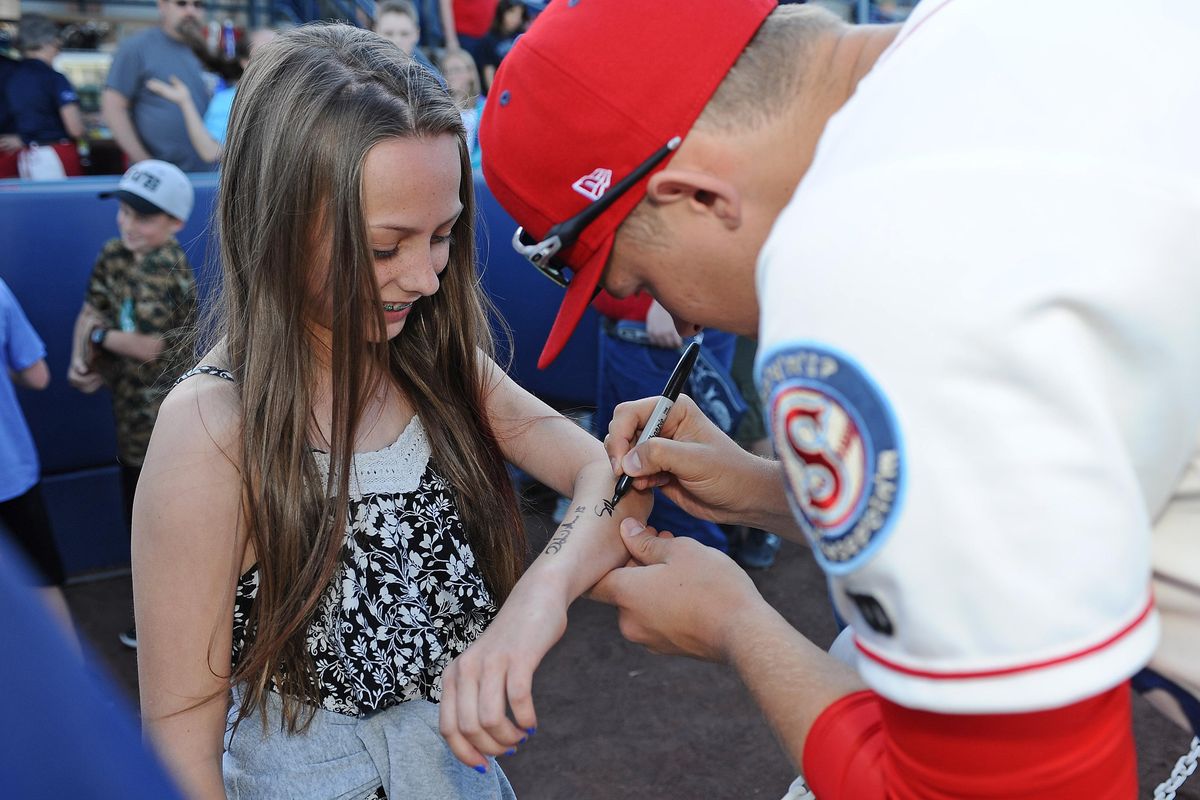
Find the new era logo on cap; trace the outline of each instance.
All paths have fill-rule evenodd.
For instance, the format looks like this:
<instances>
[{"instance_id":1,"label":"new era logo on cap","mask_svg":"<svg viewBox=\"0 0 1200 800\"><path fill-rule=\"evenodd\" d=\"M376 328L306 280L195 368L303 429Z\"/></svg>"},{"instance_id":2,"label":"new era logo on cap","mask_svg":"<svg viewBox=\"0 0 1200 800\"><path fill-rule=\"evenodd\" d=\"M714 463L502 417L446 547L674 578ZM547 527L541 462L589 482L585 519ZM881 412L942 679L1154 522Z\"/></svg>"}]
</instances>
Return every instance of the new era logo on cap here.
<instances>
[{"instance_id":1,"label":"new era logo on cap","mask_svg":"<svg viewBox=\"0 0 1200 800\"><path fill-rule=\"evenodd\" d=\"M602 197L611 184L613 174L611 169L597 168L590 173L578 179L572 184L572 188L580 194L594 201Z\"/></svg>"}]
</instances>

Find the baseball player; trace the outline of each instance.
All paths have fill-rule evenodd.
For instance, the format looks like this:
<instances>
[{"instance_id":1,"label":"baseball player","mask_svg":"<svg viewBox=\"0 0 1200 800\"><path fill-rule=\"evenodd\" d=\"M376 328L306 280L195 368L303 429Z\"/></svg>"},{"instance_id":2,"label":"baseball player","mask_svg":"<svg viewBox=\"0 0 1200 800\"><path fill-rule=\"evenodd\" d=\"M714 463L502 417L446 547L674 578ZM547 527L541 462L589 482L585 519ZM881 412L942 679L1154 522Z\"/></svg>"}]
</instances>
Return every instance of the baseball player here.
<instances>
[{"instance_id":1,"label":"baseball player","mask_svg":"<svg viewBox=\"0 0 1200 800\"><path fill-rule=\"evenodd\" d=\"M810 542L839 612L852 626L858 671L832 659L792 629L725 558L625 521L626 545L639 564L612 572L594 593L621 608L623 633L654 648L733 664L820 798L1130 797L1136 789L1128 681L1154 654L1160 631L1151 588L1151 525L1168 510L1200 431L1200 320L1190 302L1200 294L1200 156L1193 144L1200 122L1200 8L1183 0L1131 6L1110 0L926 0L903 26L849 28L816 9L779 8L767 0L659 0L651 4L572 0L550 6L502 64L480 131L489 186L520 225L513 246L567 289L545 356L560 350L598 285L619 297L647 288L674 316L682 334L702 324L760 337L756 374L779 462L744 455L681 399L659 437L630 451L653 400L623 405L609 428L608 451L639 489L658 484L691 513L791 534ZM612 170L612 187L590 204L571 185L600 168ZM1195 593L1198 565L1182 583Z\"/></svg>"}]
</instances>

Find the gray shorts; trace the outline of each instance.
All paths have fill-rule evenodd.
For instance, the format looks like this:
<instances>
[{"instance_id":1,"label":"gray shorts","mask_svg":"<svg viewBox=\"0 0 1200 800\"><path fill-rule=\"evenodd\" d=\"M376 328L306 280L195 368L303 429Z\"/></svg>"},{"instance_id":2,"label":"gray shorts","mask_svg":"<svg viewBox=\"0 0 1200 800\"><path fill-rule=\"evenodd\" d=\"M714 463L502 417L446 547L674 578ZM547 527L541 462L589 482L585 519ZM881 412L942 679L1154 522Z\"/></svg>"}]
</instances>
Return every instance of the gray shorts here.
<instances>
[{"instance_id":1,"label":"gray shorts","mask_svg":"<svg viewBox=\"0 0 1200 800\"><path fill-rule=\"evenodd\" d=\"M223 774L227 796L234 800L301 798L308 800L359 800L370 796L381 784L391 800L515 800L515 793L494 759L489 759L487 774L480 774L456 759L438 731L438 706L423 700L408 701L359 719L319 709L307 729L292 736L283 731L280 697L270 694L265 735L260 715L253 714L240 724L235 734L226 734ZM229 720L235 719L238 697L237 692Z\"/></svg>"}]
</instances>

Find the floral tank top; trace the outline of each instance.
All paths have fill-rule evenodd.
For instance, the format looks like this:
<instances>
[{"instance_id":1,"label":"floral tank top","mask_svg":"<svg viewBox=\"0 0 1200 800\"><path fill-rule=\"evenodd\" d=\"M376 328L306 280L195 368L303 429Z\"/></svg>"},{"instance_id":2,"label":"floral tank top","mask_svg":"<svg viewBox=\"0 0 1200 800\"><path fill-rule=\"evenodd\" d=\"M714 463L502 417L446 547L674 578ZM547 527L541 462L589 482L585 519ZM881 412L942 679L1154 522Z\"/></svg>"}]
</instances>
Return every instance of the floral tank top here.
<instances>
[{"instance_id":1,"label":"floral tank top","mask_svg":"<svg viewBox=\"0 0 1200 800\"><path fill-rule=\"evenodd\" d=\"M414 417L395 442L382 450L354 454L345 537L340 566L325 591L307 628L307 649L315 664L323 709L357 717L410 699L440 700L442 670L482 633L498 612L466 536L451 487L438 471L419 417ZM258 589L259 570L254 566L238 580L233 623L233 661L236 665L253 633L247 623ZM200 372L233 381L227 371L200 365L179 380ZM323 481L328 477L329 455L315 450L314 455Z\"/></svg>"}]
</instances>

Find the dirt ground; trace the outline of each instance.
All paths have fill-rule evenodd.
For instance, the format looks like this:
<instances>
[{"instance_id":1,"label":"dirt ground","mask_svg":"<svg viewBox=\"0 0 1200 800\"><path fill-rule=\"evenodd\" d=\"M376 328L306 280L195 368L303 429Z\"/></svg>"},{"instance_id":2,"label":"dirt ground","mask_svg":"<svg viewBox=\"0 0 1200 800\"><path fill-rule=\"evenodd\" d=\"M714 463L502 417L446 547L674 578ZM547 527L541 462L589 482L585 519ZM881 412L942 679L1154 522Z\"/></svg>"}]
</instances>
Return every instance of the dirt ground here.
<instances>
[{"instance_id":1,"label":"dirt ground","mask_svg":"<svg viewBox=\"0 0 1200 800\"><path fill-rule=\"evenodd\" d=\"M795 773L744 688L729 669L681 658L653 656L620 638L614 612L608 607L582 600L571 609L567 635L549 654L536 678L534 689L539 718L538 734L514 756L501 760L520 800L737 800L753 798L779 800ZM67 595L80 630L136 703L136 656L117 642L116 633L129 625L131 610L130 580L127 573L69 585ZM762 594L794 625L819 645L828 646L836 632L822 576L806 548L786 542L776 564L769 570L751 573ZM1135 720L1142 797L1150 798L1191 739L1136 697ZM531 542L540 547L549 534L551 498L534 492L527 520ZM1193 776L1177 796L1181 800L1200 800L1200 776Z\"/></svg>"}]
</instances>

